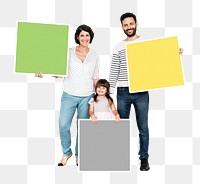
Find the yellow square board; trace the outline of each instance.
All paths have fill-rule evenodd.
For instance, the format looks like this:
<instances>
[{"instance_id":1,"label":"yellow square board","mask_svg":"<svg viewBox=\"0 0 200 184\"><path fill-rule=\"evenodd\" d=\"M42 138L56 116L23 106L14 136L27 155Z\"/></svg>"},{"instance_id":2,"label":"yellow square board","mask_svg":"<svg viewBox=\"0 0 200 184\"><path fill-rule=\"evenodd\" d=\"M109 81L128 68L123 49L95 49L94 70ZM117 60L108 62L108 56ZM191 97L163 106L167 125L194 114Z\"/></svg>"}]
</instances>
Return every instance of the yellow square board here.
<instances>
[{"instance_id":1,"label":"yellow square board","mask_svg":"<svg viewBox=\"0 0 200 184\"><path fill-rule=\"evenodd\" d=\"M174 37L162 38L154 40L151 40L133 43L127 43L126 45L127 65L128 69L129 87L129 92L131 93L150 90L152 89L168 87L173 86L184 85L184 82L182 69L182 65L179 53L178 40L176 36Z\"/></svg>"}]
</instances>

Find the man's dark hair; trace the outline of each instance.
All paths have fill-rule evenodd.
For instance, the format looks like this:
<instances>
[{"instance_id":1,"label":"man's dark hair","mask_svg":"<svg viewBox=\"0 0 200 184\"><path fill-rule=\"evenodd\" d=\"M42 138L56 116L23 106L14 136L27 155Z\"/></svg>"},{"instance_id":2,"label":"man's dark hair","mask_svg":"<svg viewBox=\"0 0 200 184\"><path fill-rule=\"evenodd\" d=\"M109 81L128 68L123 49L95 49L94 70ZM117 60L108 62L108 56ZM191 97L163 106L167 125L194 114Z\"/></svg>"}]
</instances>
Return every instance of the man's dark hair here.
<instances>
[{"instance_id":1,"label":"man's dark hair","mask_svg":"<svg viewBox=\"0 0 200 184\"><path fill-rule=\"evenodd\" d=\"M91 44L94 36L94 33L90 27L86 25L82 24L84 25L80 25L76 30L74 38L76 43L79 44L80 44L79 40L77 38L79 35L81 31L85 31L89 33L90 35L90 42Z\"/></svg>"},{"instance_id":2,"label":"man's dark hair","mask_svg":"<svg viewBox=\"0 0 200 184\"><path fill-rule=\"evenodd\" d=\"M122 25L122 21L126 18L132 17L136 23L137 21L136 15L135 15L132 13L128 12L124 14L120 17L120 20Z\"/></svg>"}]
</instances>

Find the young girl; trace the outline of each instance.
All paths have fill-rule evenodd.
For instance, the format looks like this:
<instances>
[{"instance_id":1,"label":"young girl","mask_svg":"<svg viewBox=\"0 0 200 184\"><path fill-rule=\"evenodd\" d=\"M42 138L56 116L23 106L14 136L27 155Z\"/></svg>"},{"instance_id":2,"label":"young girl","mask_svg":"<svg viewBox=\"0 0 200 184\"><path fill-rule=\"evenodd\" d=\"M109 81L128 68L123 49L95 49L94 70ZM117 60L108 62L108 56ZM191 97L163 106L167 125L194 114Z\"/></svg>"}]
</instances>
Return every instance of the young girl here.
<instances>
[{"instance_id":1,"label":"young girl","mask_svg":"<svg viewBox=\"0 0 200 184\"><path fill-rule=\"evenodd\" d=\"M97 123L97 119L114 119L114 117L117 124L120 120L120 117L115 107L113 100L110 95L110 86L109 82L105 79L100 79L96 84L95 89L95 93L96 93L94 97L89 100L91 101L87 102L90 104L89 110L89 114L93 123Z\"/></svg>"}]
</instances>

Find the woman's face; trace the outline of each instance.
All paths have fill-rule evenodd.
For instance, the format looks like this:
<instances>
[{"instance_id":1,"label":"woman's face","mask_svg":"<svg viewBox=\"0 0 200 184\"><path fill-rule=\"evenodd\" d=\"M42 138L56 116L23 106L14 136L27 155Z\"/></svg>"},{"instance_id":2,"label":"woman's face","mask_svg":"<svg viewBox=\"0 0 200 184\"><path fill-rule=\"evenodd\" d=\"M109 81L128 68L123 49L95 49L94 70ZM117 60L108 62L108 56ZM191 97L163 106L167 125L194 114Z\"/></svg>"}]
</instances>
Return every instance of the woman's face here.
<instances>
[{"instance_id":1,"label":"woman's face","mask_svg":"<svg viewBox=\"0 0 200 184\"><path fill-rule=\"evenodd\" d=\"M82 30L79 35L77 39L79 40L81 46L88 47L88 46L90 43L90 36L89 32L84 31Z\"/></svg>"}]
</instances>

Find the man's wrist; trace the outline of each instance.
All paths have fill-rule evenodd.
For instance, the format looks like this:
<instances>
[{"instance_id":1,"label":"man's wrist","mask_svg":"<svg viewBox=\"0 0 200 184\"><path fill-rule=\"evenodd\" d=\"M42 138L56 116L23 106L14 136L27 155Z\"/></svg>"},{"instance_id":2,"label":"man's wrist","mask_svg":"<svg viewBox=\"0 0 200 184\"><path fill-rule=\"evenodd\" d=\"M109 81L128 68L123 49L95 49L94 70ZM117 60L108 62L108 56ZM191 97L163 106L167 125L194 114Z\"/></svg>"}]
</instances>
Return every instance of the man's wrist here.
<instances>
[{"instance_id":1,"label":"man's wrist","mask_svg":"<svg viewBox=\"0 0 200 184\"><path fill-rule=\"evenodd\" d=\"M114 94L115 88L114 87L110 87L110 94Z\"/></svg>"}]
</instances>

